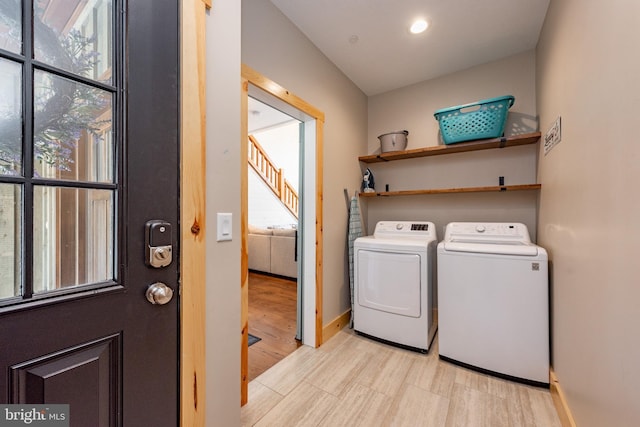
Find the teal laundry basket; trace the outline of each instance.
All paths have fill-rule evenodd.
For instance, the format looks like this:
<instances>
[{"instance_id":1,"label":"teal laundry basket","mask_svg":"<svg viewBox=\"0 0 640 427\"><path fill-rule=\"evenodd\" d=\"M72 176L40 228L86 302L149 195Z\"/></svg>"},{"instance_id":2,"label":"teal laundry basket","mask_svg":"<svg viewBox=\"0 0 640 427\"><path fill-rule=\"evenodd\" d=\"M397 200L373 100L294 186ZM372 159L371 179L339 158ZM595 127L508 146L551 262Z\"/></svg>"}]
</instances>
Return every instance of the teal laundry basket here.
<instances>
[{"instance_id":1,"label":"teal laundry basket","mask_svg":"<svg viewBox=\"0 0 640 427\"><path fill-rule=\"evenodd\" d=\"M444 143L449 144L473 140L495 138L503 135L509 108L515 103L515 96L507 95L479 101L463 105L441 109L435 112L434 115L439 124Z\"/></svg>"}]
</instances>

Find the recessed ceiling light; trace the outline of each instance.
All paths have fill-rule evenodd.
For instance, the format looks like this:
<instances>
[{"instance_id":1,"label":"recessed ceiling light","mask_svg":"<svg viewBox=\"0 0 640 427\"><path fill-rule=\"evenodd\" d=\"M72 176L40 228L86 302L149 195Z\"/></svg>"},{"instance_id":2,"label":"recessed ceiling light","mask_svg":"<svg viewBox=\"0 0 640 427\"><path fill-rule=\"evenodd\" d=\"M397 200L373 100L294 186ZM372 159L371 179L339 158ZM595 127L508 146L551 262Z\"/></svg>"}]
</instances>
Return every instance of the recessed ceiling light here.
<instances>
[{"instance_id":1,"label":"recessed ceiling light","mask_svg":"<svg viewBox=\"0 0 640 427\"><path fill-rule=\"evenodd\" d=\"M411 26L409 30L412 34L418 34L423 32L427 29L429 25L427 21L423 19L419 19L414 22Z\"/></svg>"}]
</instances>

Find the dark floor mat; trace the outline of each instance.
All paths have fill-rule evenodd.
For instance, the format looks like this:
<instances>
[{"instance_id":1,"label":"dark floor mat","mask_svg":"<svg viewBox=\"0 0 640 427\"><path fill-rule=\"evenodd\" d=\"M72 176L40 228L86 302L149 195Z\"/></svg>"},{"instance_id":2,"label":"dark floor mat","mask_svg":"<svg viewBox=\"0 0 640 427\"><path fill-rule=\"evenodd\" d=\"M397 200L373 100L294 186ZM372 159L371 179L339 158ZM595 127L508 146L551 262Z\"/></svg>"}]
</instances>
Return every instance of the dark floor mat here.
<instances>
[{"instance_id":1,"label":"dark floor mat","mask_svg":"<svg viewBox=\"0 0 640 427\"><path fill-rule=\"evenodd\" d=\"M260 341L262 339L258 337L251 334L248 334L248 346L250 346Z\"/></svg>"}]
</instances>

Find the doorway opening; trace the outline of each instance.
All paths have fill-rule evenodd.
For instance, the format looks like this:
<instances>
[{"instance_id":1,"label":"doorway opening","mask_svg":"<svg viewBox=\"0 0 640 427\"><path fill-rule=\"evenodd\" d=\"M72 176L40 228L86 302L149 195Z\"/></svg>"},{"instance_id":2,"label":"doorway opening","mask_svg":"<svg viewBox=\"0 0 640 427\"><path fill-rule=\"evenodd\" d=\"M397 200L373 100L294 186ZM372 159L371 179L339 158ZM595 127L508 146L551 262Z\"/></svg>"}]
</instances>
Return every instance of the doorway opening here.
<instances>
[{"instance_id":1,"label":"doorway opening","mask_svg":"<svg viewBox=\"0 0 640 427\"><path fill-rule=\"evenodd\" d=\"M248 328L249 336L248 381L251 381L291 353L300 345L302 336L301 308L302 294L300 275L301 256L300 243L304 234L299 219L300 201L303 197L300 184L302 144L304 139L303 126L301 121L249 95L248 100L248 213Z\"/></svg>"},{"instance_id":2,"label":"doorway opening","mask_svg":"<svg viewBox=\"0 0 640 427\"><path fill-rule=\"evenodd\" d=\"M320 346L322 338L322 147L324 114L317 109L259 73L244 65L242 69L242 142L241 149L242 163L241 167L242 185L242 227L243 233L241 271L242 282L241 301L242 342L241 353L241 405L248 401L248 287L249 279L248 256L248 235L249 227L248 218L249 204L248 200L249 138L248 126L249 96L299 121L300 141L300 169L299 180L300 194L297 230L301 231L296 238L298 259L297 267L299 315L298 322L298 337L304 345L315 347Z\"/></svg>"}]
</instances>

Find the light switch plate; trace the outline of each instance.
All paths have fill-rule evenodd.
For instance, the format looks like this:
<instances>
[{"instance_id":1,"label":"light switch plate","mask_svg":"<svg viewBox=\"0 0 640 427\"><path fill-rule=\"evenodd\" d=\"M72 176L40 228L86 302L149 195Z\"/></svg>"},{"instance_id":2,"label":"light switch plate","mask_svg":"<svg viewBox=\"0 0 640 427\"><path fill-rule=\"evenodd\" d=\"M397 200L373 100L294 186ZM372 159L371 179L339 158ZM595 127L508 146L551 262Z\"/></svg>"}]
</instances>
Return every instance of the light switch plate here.
<instances>
[{"instance_id":1,"label":"light switch plate","mask_svg":"<svg viewBox=\"0 0 640 427\"><path fill-rule=\"evenodd\" d=\"M544 155L547 155L555 145L557 145L561 140L561 117L559 116L546 133L544 137Z\"/></svg>"},{"instance_id":2,"label":"light switch plate","mask_svg":"<svg viewBox=\"0 0 640 427\"><path fill-rule=\"evenodd\" d=\"M228 241L232 240L232 213L217 213L217 241Z\"/></svg>"}]
</instances>

